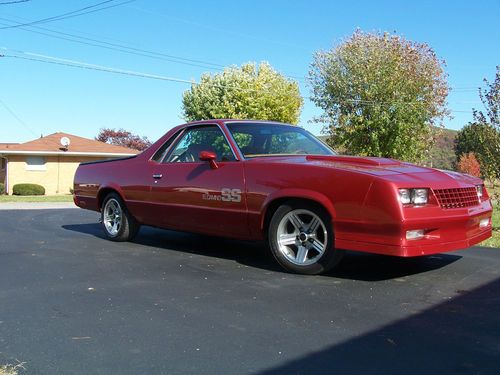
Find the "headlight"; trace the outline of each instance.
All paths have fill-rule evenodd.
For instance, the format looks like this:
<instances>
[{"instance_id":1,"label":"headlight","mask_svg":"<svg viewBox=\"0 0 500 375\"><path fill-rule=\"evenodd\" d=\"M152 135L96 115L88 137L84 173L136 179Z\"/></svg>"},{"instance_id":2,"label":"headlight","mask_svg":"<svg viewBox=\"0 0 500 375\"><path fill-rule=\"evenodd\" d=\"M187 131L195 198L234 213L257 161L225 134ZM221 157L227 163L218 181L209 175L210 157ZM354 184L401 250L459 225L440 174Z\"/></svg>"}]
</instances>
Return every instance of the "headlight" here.
<instances>
[{"instance_id":1,"label":"headlight","mask_svg":"<svg viewBox=\"0 0 500 375\"><path fill-rule=\"evenodd\" d=\"M404 188L399 190L399 198L401 203L405 205L410 204L418 205L422 205L427 204L428 200L428 189L424 188L420 188L408 189Z\"/></svg>"},{"instance_id":2,"label":"headlight","mask_svg":"<svg viewBox=\"0 0 500 375\"><path fill-rule=\"evenodd\" d=\"M481 199L483 195L483 186L481 185L476 185L476 189L478 198Z\"/></svg>"},{"instance_id":3,"label":"headlight","mask_svg":"<svg viewBox=\"0 0 500 375\"><path fill-rule=\"evenodd\" d=\"M410 189L399 189L399 193L400 201L402 204L410 204L411 202L411 196Z\"/></svg>"},{"instance_id":4,"label":"headlight","mask_svg":"<svg viewBox=\"0 0 500 375\"><path fill-rule=\"evenodd\" d=\"M412 197L412 203L418 205L427 204L428 200L428 190L426 189L419 188L417 189L412 189L412 194L411 199Z\"/></svg>"}]
</instances>

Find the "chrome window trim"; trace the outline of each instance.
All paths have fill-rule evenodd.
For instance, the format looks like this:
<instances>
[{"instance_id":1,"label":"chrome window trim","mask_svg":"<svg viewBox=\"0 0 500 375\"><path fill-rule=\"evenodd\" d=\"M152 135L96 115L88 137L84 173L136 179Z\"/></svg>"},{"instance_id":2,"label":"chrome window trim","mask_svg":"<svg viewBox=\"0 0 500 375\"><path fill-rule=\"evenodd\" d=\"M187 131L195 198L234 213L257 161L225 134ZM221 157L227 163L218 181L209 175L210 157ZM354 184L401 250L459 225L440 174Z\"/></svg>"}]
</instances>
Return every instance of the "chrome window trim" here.
<instances>
[{"instance_id":1,"label":"chrome window trim","mask_svg":"<svg viewBox=\"0 0 500 375\"><path fill-rule=\"evenodd\" d=\"M153 162L159 164L163 164L165 158L168 153L173 145L176 144L177 140L180 135L184 133L185 128L182 128L176 133L171 137L170 137L164 142L161 145L153 154L148 161ZM164 145L172 139L173 136L174 138L171 143L164 151L161 158L160 157L159 161L153 160L153 159L156 154Z\"/></svg>"},{"instance_id":2,"label":"chrome window trim","mask_svg":"<svg viewBox=\"0 0 500 375\"><path fill-rule=\"evenodd\" d=\"M226 126L225 125L226 130L230 137L233 143L233 144L240 156L240 157L235 158L239 161L244 160L246 160L246 159L240 148L238 144L234 138L232 133L228 127ZM232 143L228 142L231 148L232 150L231 144ZM234 151L233 149L233 153L234 155ZM227 137L226 138L227 140Z\"/></svg>"}]
</instances>

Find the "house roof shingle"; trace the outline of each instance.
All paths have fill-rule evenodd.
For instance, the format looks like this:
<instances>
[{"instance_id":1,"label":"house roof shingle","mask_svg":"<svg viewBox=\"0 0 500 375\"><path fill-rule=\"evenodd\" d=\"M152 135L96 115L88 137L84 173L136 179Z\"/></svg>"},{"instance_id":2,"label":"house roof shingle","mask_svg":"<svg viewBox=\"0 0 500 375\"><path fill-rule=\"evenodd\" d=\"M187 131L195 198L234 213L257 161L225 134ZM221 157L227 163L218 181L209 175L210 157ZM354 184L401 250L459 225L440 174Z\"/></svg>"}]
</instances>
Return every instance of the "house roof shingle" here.
<instances>
[{"instance_id":1,"label":"house roof shingle","mask_svg":"<svg viewBox=\"0 0 500 375\"><path fill-rule=\"evenodd\" d=\"M42 153L89 154L100 154L127 155L138 154L140 151L124 147L109 144L95 140L85 138L62 132L57 132L41 138L31 141L25 143L15 144L0 143L0 153L7 153L11 152L18 153L26 152L29 153L38 152ZM66 137L70 140L70 144L65 150L60 142L62 137Z\"/></svg>"}]
</instances>

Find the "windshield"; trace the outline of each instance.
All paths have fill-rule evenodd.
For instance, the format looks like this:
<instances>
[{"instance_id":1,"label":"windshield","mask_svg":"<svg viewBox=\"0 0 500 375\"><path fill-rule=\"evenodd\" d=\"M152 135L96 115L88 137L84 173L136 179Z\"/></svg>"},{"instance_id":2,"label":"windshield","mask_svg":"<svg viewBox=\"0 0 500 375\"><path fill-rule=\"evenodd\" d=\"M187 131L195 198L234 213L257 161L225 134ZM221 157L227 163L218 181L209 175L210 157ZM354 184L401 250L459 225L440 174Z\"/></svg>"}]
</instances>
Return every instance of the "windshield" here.
<instances>
[{"instance_id":1,"label":"windshield","mask_svg":"<svg viewBox=\"0 0 500 375\"><path fill-rule=\"evenodd\" d=\"M299 127L288 125L268 123L259 123L243 122L241 123L228 123L227 126L242 153L246 158L266 156L307 154L324 155L335 155L335 152L307 131Z\"/></svg>"}]
</instances>

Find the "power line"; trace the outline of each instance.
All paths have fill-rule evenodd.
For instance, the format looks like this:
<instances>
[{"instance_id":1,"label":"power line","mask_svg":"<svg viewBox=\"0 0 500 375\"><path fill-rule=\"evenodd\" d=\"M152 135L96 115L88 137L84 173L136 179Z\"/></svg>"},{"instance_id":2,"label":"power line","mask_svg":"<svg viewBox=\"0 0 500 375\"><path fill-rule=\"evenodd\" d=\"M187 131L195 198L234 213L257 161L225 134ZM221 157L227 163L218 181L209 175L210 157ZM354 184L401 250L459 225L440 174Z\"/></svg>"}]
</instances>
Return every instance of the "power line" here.
<instances>
[{"instance_id":1,"label":"power line","mask_svg":"<svg viewBox=\"0 0 500 375\"><path fill-rule=\"evenodd\" d=\"M21 56L13 54L5 54L1 57L8 57L18 59L33 61L66 66L112 73L126 75L152 79L192 84L194 81L187 80L173 77L169 77L127 70L118 69L99 65L90 64L72 60L62 59L55 57L18 51L12 51L28 56Z\"/></svg>"},{"instance_id":2,"label":"power line","mask_svg":"<svg viewBox=\"0 0 500 375\"><path fill-rule=\"evenodd\" d=\"M30 1L31 0L14 0L16 1L0 2L0 5L6 5L22 3Z\"/></svg>"},{"instance_id":3,"label":"power line","mask_svg":"<svg viewBox=\"0 0 500 375\"><path fill-rule=\"evenodd\" d=\"M5 102L3 102L0 98L0 103L12 116L13 117L23 126L31 133L36 137L37 136L38 136L20 117L8 106L7 106Z\"/></svg>"},{"instance_id":4,"label":"power line","mask_svg":"<svg viewBox=\"0 0 500 375\"><path fill-rule=\"evenodd\" d=\"M160 52L133 47L122 44L108 42L101 40L77 35L65 32L58 31L38 26L29 26L30 28L34 28L59 35L52 35L44 32L33 30L23 27L19 27L25 31L58 39L65 40L76 43L97 47L129 54L151 58L166 61L192 66L219 71L223 71L226 66L221 64L199 59L188 58L164 53ZM285 77L304 81L306 78L284 74ZM0 17L0 19L11 23L15 23L21 26L22 24L16 21ZM0 22L0 25L9 25ZM71 38L83 39L81 40L76 40ZM89 41L94 43L85 42L84 40Z\"/></svg>"},{"instance_id":5,"label":"power line","mask_svg":"<svg viewBox=\"0 0 500 375\"><path fill-rule=\"evenodd\" d=\"M218 33L222 33L236 37L241 39L241 37L258 41L264 41L272 44L299 49L311 53L310 49L300 45L278 41L267 38L261 38L254 35L241 33L242 32L235 32L233 27L232 29L225 27L214 27L218 23L210 22L200 23L189 20L171 16L164 13L134 6L126 6L128 8L145 13L155 15L168 20L171 20L180 22L200 28Z\"/></svg>"},{"instance_id":6,"label":"power line","mask_svg":"<svg viewBox=\"0 0 500 375\"><path fill-rule=\"evenodd\" d=\"M106 0L93 5L81 8L73 11L50 17L22 24L9 26L0 27L0 29L9 29L30 26L42 23L52 22L75 17L104 10L122 5L135 1L137 0L129 0L123 1L119 3L96 9L92 9L104 4L112 2L117 0Z\"/></svg>"},{"instance_id":7,"label":"power line","mask_svg":"<svg viewBox=\"0 0 500 375\"><path fill-rule=\"evenodd\" d=\"M53 16L23 24L4 27L1 27L0 29L5 29L16 28L25 26L29 26L41 23L49 22L65 16L71 15L88 9L96 7L103 4L111 2L116 0L108 0L89 6L73 11L54 16Z\"/></svg>"},{"instance_id":8,"label":"power line","mask_svg":"<svg viewBox=\"0 0 500 375\"><path fill-rule=\"evenodd\" d=\"M152 79L199 85L200 83L193 80L189 80L173 77L164 76L128 70L120 69L73 60L59 58L54 56L45 55L34 53L15 50L11 50L7 48L0 48L0 50L9 51L13 53L0 55L0 57L7 57L19 59L59 65L68 66L72 67L105 72ZM255 92L263 91L266 89L264 88L260 90L252 89L242 89L237 86L231 86L215 84L211 84L214 87L230 88L239 89L242 91ZM352 99L352 101L357 101L356 99Z\"/></svg>"},{"instance_id":9,"label":"power line","mask_svg":"<svg viewBox=\"0 0 500 375\"><path fill-rule=\"evenodd\" d=\"M42 27L38 26L28 26L32 29L27 28L22 25L28 25L29 23L22 23L5 18L0 18L0 19L8 22L17 24L15 26L20 28L25 31L58 39L65 40L77 43L121 52L134 55L167 61L187 65L199 67L212 70L223 71L226 66L221 64L199 59L188 58L140 48L130 46L125 44L113 43L93 38L86 37ZM285 76L292 79L304 81L305 78L292 75L285 75ZM32 30L33 28L59 35L53 35L38 31ZM1 25L12 26L4 23L0 23ZM71 38L76 38L82 40L76 40ZM91 43L84 41L90 41Z\"/></svg>"},{"instance_id":10,"label":"power line","mask_svg":"<svg viewBox=\"0 0 500 375\"><path fill-rule=\"evenodd\" d=\"M200 85L200 83L193 80L189 80L178 78L127 70L92 64L74 60L64 59L52 56L20 51L11 50L6 48L0 48L0 50L11 51L14 53L1 55L0 56L18 59L45 63L84 69L104 72L137 77L195 85ZM390 101L380 101L359 99L347 98L343 98L336 104L342 104L342 102L374 106L385 105L391 106L396 105L416 106L423 103L418 102ZM231 86L216 84L212 84L213 87L230 88L250 92L257 92L265 90L265 88L260 90L252 89L242 89L236 86ZM456 110L451 109L450 112L457 113L473 113L472 111ZM306 99L306 97L301 98Z\"/></svg>"},{"instance_id":11,"label":"power line","mask_svg":"<svg viewBox=\"0 0 500 375\"><path fill-rule=\"evenodd\" d=\"M33 61L64 66L111 73L130 76L166 81L196 85L200 85L200 83L193 80L184 79L153 74L109 67L72 60L59 58L51 56L19 51L13 51L18 54L4 54L0 56L1 57L7 57L24 60ZM210 84L214 87L237 89L244 92L257 92L264 91L265 87L259 90L254 89L242 88L238 86L232 86L216 84ZM9 50L5 48L0 48L0 50ZM27 56L19 56L20 53Z\"/></svg>"},{"instance_id":12,"label":"power line","mask_svg":"<svg viewBox=\"0 0 500 375\"><path fill-rule=\"evenodd\" d=\"M221 68L206 66L207 65L218 65L223 67L223 65L205 62L198 60L191 59L161 53L153 51L150 51L118 44L98 40L67 33L54 31L49 29L35 26L30 26L38 29L45 30L49 32L68 36L69 37L48 34L48 33L22 28L21 29L25 31L72 42L121 52L134 55L146 57L159 60L172 62L192 66L201 67L207 69L224 70ZM92 41L96 43L92 43L81 40L71 39L76 38ZM195 62L199 61L201 63L199 64ZM0 18L0 19L5 20L4 18ZM5 23L0 23L1 24L5 25Z\"/></svg>"},{"instance_id":13,"label":"power line","mask_svg":"<svg viewBox=\"0 0 500 375\"><path fill-rule=\"evenodd\" d=\"M16 25L8 25L4 23L0 23L5 26L0 29L20 28L26 31L50 37L107 49L135 55L157 59L215 70L222 71L225 65L220 64L197 59L192 59L129 46L121 44L113 43L54 30L37 26L32 26L41 23L50 22L47 20L57 20L99 11L113 7L124 5L137 0L128 0L123 2L76 15L70 14L80 12L84 10L117 0L108 0L102 2L60 15L36 21L31 21L26 23L22 23L4 18L0 18L6 22L16 23ZM453 88L449 88L456 92L469 92L476 91L481 88L475 87L459 87ZM158 14L163 17L169 18L164 14L137 7L131 7L129 8L152 14ZM25 28L26 26L53 33L67 36L71 38L67 38L35 31ZM305 77L284 74L285 77L294 79L304 81ZM110 47L91 43L87 43L80 40L70 39L72 38L82 39L110 46ZM176 19L184 22L205 27L204 25L181 19ZM212 27L208 27L213 30L226 31L228 30L216 29ZM232 33L235 35L251 37L247 35ZM21 0L17 2L31 1L29 0ZM65 15L71 16L63 17Z\"/></svg>"}]
</instances>

